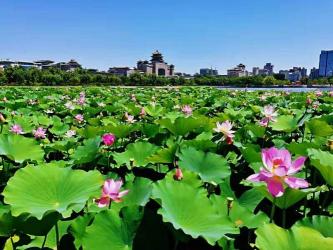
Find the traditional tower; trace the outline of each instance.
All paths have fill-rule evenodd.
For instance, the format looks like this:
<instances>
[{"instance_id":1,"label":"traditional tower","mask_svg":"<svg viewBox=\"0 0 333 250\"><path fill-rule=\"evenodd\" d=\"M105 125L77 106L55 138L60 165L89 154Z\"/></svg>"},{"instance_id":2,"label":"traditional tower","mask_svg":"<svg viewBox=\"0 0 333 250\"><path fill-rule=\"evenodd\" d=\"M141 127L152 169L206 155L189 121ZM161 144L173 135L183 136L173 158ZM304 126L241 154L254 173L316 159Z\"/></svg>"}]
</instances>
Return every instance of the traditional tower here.
<instances>
[{"instance_id":1,"label":"traditional tower","mask_svg":"<svg viewBox=\"0 0 333 250\"><path fill-rule=\"evenodd\" d=\"M151 61L152 63L157 62L162 63L164 62L163 57L163 55L157 50L154 52L153 53L151 57Z\"/></svg>"}]
</instances>

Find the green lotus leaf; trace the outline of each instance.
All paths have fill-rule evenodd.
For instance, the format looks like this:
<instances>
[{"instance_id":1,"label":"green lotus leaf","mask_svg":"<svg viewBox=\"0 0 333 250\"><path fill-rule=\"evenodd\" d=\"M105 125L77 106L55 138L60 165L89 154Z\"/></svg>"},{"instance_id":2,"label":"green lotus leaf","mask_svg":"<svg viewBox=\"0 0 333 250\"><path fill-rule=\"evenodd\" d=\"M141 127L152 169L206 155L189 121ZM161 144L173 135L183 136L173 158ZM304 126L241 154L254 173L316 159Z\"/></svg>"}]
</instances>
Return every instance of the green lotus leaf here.
<instances>
[{"instance_id":1,"label":"green lotus leaf","mask_svg":"<svg viewBox=\"0 0 333 250\"><path fill-rule=\"evenodd\" d=\"M128 250L132 249L134 235L132 234L130 229L124 219L120 218L120 216L115 211L111 210L104 210L96 215L94 220L91 226L87 227L86 232L83 237L82 242L83 249L89 249L110 250L108 249L117 250Z\"/></svg>"},{"instance_id":2,"label":"green lotus leaf","mask_svg":"<svg viewBox=\"0 0 333 250\"><path fill-rule=\"evenodd\" d=\"M129 134L135 130L136 130L136 126L135 125L123 124L119 124L115 125L109 125L105 127L104 128L105 131L112 133L118 138L126 138Z\"/></svg>"},{"instance_id":3,"label":"green lotus leaf","mask_svg":"<svg viewBox=\"0 0 333 250\"><path fill-rule=\"evenodd\" d=\"M166 129L167 129L173 134L179 136L183 136L187 135L190 132L201 127L203 127L204 124L199 119L195 119L191 117L187 118L182 117L178 117L173 123L170 119L163 119L156 122Z\"/></svg>"},{"instance_id":4,"label":"green lotus leaf","mask_svg":"<svg viewBox=\"0 0 333 250\"><path fill-rule=\"evenodd\" d=\"M63 123L59 117L53 117L53 126L48 130L52 133L56 135L62 135L66 133L69 129L70 128L68 124Z\"/></svg>"},{"instance_id":5,"label":"green lotus leaf","mask_svg":"<svg viewBox=\"0 0 333 250\"><path fill-rule=\"evenodd\" d=\"M161 200L161 207L157 212L162 215L163 221L171 223L175 229L181 229L186 234L190 235L194 238L198 238L200 236L207 240L209 244L213 245L226 234L237 234L239 231L226 215L222 215L216 212L216 209L211 201L207 198L207 194L205 190L201 188L195 188L181 181L167 180L165 179L155 184L153 190L153 195L154 199Z\"/></svg>"},{"instance_id":6,"label":"green lotus leaf","mask_svg":"<svg viewBox=\"0 0 333 250\"><path fill-rule=\"evenodd\" d=\"M44 242L44 241L45 237L43 236L34 236L32 237L32 241L28 244L24 246L24 249L28 249L36 247L40 249L43 244L44 243L45 248L53 249L57 249L56 234L56 230L54 226L51 231L47 234L47 237L45 243ZM58 221L59 239L60 240L66 233L67 235L67 230L71 222L72 221L60 221L59 223Z\"/></svg>"},{"instance_id":7,"label":"green lotus leaf","mask_svg":"<svg viewBox=\"0 0 333 250\"><path fill-rule=\"evenodd\" d=\"M101 140L101 138L99 137L94 137L96 138L91 138L87 140L84 141L84 145L80 146L76 149L74 153L71 157L75 162L75 163L80 164L92 162L94 160L95 160L98 155L99 147Z\"/></svg>"},{"instance_id":8,"label":"green lotus leaf","mask_svg":"<svg viewBox=\"0 0 333 250\"><path fill-rule=\"evenodd\" d=\"M271 124L272 129L276 131L291 132L297 129L298 120L291 115L280 115L282 116L278 116L277 120Z\"/></svg>"},{"instance_id":9,"label":"green lotus leaf","mask_svg":"<svg viewBox=\"0 0 333 250\"><path fill-rule=\"evenodd\" d=\"M323 136L321 137L329 136L333 134L333 128L326 122L322 120L316 119L312 119L312 120L306 123L306 125L309 129L312 134L316 136Z\"/></svg>"},{"instance_id":10,"label":"green lotus leaf","mask_svg":"<svg viewBox=\"0 0 333 250\"><path fill-rule=\"evenodd\" d=\"M86 172L82 170L73 170L69 168L47 167L33 166L29 166L18 170L12 178L8 182L3 192L5 203L11 205L11 212L15 217L23 213L28 213L40 220L46 212L57 211L65 217L69 217L72 211L81 211L87 200L100 194L100 188L102 184L102 177L100 173L96 171Z\"/></svg>"},{"instance_id":11,"label":"green lotus leaf","mask_svg":"<svg viewBox=\"0 0 333 250\"><path fill-rule=\"evenodd\" d=\"M153 144L152 144L148 142L138 142L130 144L126 147L126 151L121 153L114 153L113 156L119 167L120 165L126 164L129 169L131 165L138 167L142 167L146 166L149 162L149 157L153 155L159 148Z\"/></svg>"},{"instance_id":12,"label":"green lotus leaf","mask_svg":"<svg viewBox=\"0 0 333 250\"><path fill-rule=\"evenodd\" d=\"M227 177L231 174L230 171L227 160L221 156L210 152L206 153L202 151L199 151L193 148L187 148L181 150L181 154L179 156L179 167L185 169L198 173L202 180L206 182L211 182L220 183L223 179Z\"/></svg>"},{"instance_id":13,"label":"green lotus leaf","mask_svg":"<svg viewBox=\"0 0 333 250\"><path fill-rule=\"evenodd\" d=\"M82 244L82 240L86 232L86 228L87 228L90 223L91 225L92 220L93 220L95 215L92 213L88 213L74 219L71 224L69 228L69 232L73 235L74 239L74 243L77 249L79 249L80 248Z\"/></svg>"},{"instance_id":14,"label":"green lotus leaf","mask_svg":"<svg viewBox=\"0 0 333 250\"><path fill-rule=\"evenodd\" d=\"M158 105L149 105L144 108L147 114L151 116L156 117L161 116L163 113L163 107L162 107Z\"/></svg>"},{"instance_id":15,"label":"green lotus leaf","mask_svg":"<svg viewBox=\"0 0 333 250\"><path fill-rule=\"evenodd\" d=\"M36 140L28 138L18 135L0 135L0 155L6 155L10 159L18 163L22 163L26 160L35 160L39 162L43 160L44 152Z\"/></svg>"},{"instance_id":16,"label":"green lotus leaf","mask_svg":"<svg viewBox=\"0 0 333 250\"><path fill-rule=\"evenodd\" d=\"M315 230L311 228L300 226L293 226L291 230L286 230L277 226L274 224L264 224L258 228L255 232L257 236L256 243L255 243L257 248L265 250L267 249L276 250L293 250L297 249L316 250L328 250L332 249L333 242L333 238L327 238L323 236L320 232Z\"/></svg>"},{"instance_id":17,"label":"green lotus leaf","mask_svg":"<svg viewBox=\"0 0 333 250\"><path fill-rule=\"evenodd\" d=\"M172 145L171 147L165 148L162 149L158 151L153 155L148 158L149 162L154 163L173 163L177 149L177 145Z\"/></svg>"},{"instance_id":18,"label":"green lotus leaf","mask_svg":"<svg viewBox=\"0 0 333 250\"><path fill-rule=\"evenodd\" d=\"M316 168L317 168L325 180L329 185L333 186L333 154L332 154L328 152L315 149L308 149L308 153L311 160L311 164Z\"/></svg>"},{"instance_id":19,"label":"green lotus leaf","mask_svg":"<svg viewBox=\"0 0 333 250\"><path fill-rule=\"evenodd\" d=\"M297 222L296 225L298 226L302 226L309 227L318 231L324 236L333 238L333 218L331 217L324 216L320 216L314 215L316 216L304 218L303 220Z\"/></svg>"}]
</instances>

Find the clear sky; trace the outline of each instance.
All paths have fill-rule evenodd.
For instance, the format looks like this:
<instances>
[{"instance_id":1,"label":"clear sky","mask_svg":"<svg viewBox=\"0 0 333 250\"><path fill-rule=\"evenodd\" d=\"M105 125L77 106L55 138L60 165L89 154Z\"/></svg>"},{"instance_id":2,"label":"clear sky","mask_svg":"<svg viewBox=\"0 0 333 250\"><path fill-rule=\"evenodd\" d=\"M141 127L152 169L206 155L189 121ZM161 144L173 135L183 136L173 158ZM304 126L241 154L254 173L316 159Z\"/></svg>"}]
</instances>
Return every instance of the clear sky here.
<instances>
[{"instance_id":1,"label":"clear sky","mask_svg":"<svg viewBox=\"0 0 333 250\"><path fill-rule=\"evenodd\" d=\"M0 59L22 59L26 60L49 59L67 61L72 58L77 59L84 67L105 70L112 66L135 66L138 59L150 59L151 51L158 49L163 53L166 61L175 64L177 71L192 73L197 72L203 67L215 67L222 73L239 63L243 63L251 69L255 66L263 67L264 63L271 62L275 65L275 71L289 68L293 66L318 67L320 49L333 49L333 0L245 0L126 0L118 1L110 0L0 0Z\"/></svg>"}]
</instances>

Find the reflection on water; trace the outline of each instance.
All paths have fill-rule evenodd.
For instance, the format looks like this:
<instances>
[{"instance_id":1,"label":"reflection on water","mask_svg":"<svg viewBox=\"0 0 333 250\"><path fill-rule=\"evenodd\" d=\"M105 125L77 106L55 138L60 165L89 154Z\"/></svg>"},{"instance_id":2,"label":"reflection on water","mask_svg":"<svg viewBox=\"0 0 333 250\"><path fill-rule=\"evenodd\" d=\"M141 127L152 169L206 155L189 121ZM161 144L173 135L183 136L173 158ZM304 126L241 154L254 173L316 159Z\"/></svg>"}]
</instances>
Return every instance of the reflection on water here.
<instances>
[{"instance_id":1,"label":"reflection on water","mask_svg":"<svg viewBox=\"0 0 333 250\"><path fill-rule=\"evenodd\" d=\"M272 90L277 91L296 92L308 92L320 90L321 91L333 91L333 87L316 88L310 87L312 88L300 87L283 87L279 88L269 87L252 87L248 88L242 87L244 88L238 87L217 87L218 89L225 90L232 90L251 91L270 91Z\"/></svg>"}]
</instances>

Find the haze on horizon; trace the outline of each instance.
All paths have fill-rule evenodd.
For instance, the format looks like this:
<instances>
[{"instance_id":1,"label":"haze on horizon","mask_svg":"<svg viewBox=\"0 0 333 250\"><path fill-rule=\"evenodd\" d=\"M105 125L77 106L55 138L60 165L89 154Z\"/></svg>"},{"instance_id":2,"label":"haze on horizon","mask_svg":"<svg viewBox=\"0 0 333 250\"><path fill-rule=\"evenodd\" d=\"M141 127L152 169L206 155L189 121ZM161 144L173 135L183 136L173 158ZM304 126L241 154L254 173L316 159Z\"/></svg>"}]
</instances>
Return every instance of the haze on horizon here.
<instances>
[{"instance_id":1,"label":"haze on horizon","mask_svg":"<svg viewBox=\"0 0 333 250\"><path fill-rule=\"evenodd\" d=\"M266 62L272 62L275 66L275 70L288 69L294 66L303 66L307 68L318 67L320 50L333 49L332 17L333 9L333 1L329 0L306 1L296 0L291 1L285 0L245 0L233 1L219 0L203 1L193 0L125 1L103 0L94 1L84 0L33 1L15 0L0 0L0 59L28 60L51 59L57 61L67 61L73 57L85 67L105 70L113 66L135 66L137 60L150 59L151 52L157 49L162 52L166 61L176 65L176 72L194 73L205 67L212 67L218 69L220 74L240 63L245 64L250 71L255 66L263 67Z\"/></svg>"}]
</instances>

